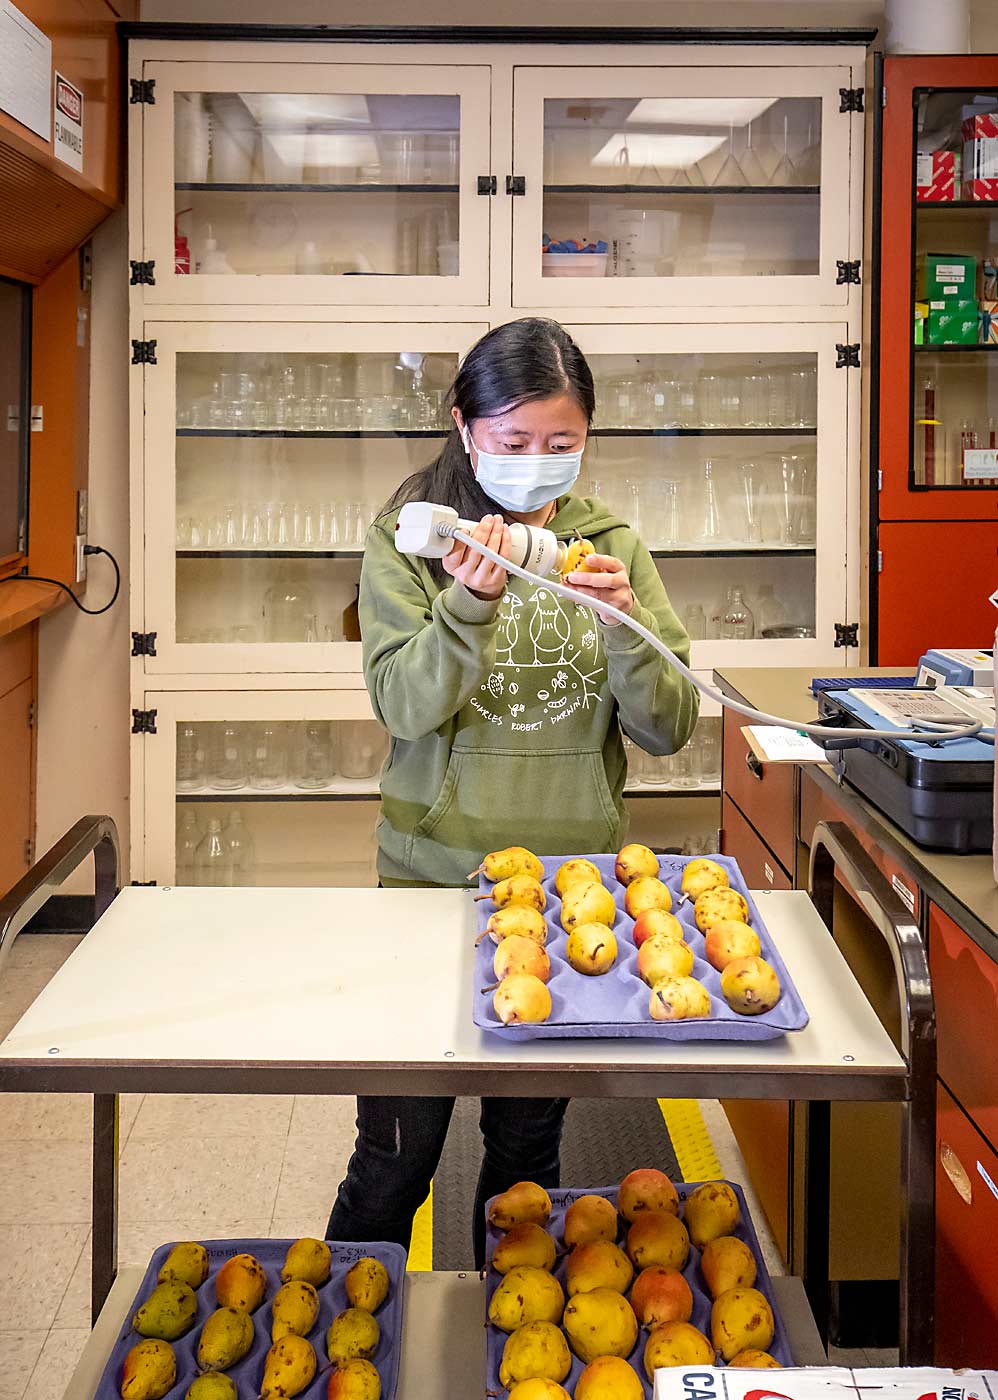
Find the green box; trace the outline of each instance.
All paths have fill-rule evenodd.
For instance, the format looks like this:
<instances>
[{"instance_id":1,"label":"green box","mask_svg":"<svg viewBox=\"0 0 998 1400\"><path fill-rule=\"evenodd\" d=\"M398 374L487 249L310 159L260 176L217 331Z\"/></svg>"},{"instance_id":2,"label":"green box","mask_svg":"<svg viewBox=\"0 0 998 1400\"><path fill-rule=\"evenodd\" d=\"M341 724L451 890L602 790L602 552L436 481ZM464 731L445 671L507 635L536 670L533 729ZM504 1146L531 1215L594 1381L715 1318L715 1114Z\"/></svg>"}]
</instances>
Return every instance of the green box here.
<instances>
[{"instance_id":1,"label":"green box","mask_svg":"<svg viewBox=\"0 0 998 1400\"><path fill-rule=\"evenodd\" d=\"M976 294L978 260L974 256L943 253L926 253L919 256L916 263L917 275L916 294L919 300L928 301L962 302Z\"/></svg>"},{"instance_id":2,"label":"green box","mask_svg":"<svg viewBox=\"0 0 998 1400\"><path fill-rule=\"evenodd\" d=\"M976 299L949 303L943 310L930 307L926 325L925 344L978 344L978 305Z\"/></svg>"},{"instance_id":3,"label":"green box","mask_svg":"<svg viewBox=\"0 0 998 1400\"><path fill-rule=\"evenodd\" d=\"M926 322L930 309L928 303L916 302L914 309L914 344L919 345L924 344Z\"/></svg>"}]
</instances>

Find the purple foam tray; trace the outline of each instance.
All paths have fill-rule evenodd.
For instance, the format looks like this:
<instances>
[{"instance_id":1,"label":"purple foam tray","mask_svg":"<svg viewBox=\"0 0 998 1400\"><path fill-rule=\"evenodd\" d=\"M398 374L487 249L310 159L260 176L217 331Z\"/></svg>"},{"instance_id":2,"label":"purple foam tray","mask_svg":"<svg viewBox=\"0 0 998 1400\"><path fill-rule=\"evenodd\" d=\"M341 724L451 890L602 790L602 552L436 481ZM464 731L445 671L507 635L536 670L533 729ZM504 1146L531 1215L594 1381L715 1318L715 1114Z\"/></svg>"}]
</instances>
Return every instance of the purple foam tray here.
<instances>
[{"instance_id":1,"label":"purple foam tray","mask_svg":"<svg viewBox=\"0 0 998 1400\"><path fill-rule=\"evenodd\" d=\"M281 1284L280 1273L291 1240L252 1239L244 1240L203 1240L209 1259L209 1275L198 1291L196 1323L183 1337L172 1343L177 1361L177 1379L164 1400L181 1400L198 1373L196 1351L203 1324L216 1307L215 1276L226 1260L240 1253L251 1253L264 1268L267 1284L265 1299L253 1315L254 1341L246 1356L226 1372L236 1384L239 1400L256 1400L260 1393L265 1358L271 1344L271 1301ZM321 1400L326 1394L330 1372L325 1345L326 1331L336 1315L349 1306L344 1285L345 1273L361 1257L375 1257L384 1264L390 1279L389 1295L376 1314L381 1333L378 1348L373 1360L381 1379L383 1400L393 1400L399 1372L406 1251L394 1243L348 1244L328 1241L331 1252L331 1279L319 1289L320 1309L316 1323L308 1337L316 1352L318 1367L316 1377L301 1394L302 1400ZM94 1400L120 1400L121 1373L125 1356L142 1338L130 1327L133 1313L155 1288L158 1273L173 1245L164 1243L153 1254L127 1320L102 1375Z\"/></svg>"},{"instance_id":2,"label":"purple foam tray","mask_svg":"<svg viewBox=\"0 0 998 1400\"><path fill-rule=\"evenodd\" d=\"M728 1183L738 1197L741 1220L732 1233L752 1249L757 1265L756 1288L765 1295L773 1311L775 1330L769 1353L785 1367L794 1365L785 1327L777 1308L770 1279L742 1188L737 1183ZM487 1369L486 1394L498 1397L507 1396L509 1392L499 1382L499 1369L507 1334L488 1322L488 1307L502 1277L489 1265L486 1295ZM694 1296L691 1323L710 1339L711 1296L702 1275L699 1250L691 1242L688 1261L682 1272ZM564 1217L569 1205L582 1195L603 1195L616 1206L619 1187L609 1187L551 1190L552 1212L547 1228L563 1252ZM643 1365L644 1348L649 1334L647 1329L640 1327L637 1344L627 1359L640 1377L646 1396L651 1400L653 1388L646 1378ZM572 1395L584 1367L582 1362L572 1353L572 1368L563 1385ZM487 1224L486 1254L489 1261L504 1233ZM685 1200L700 1183L674 1183L680 1199L680 1216L684 1214ZM567 1253L561 1252L553 1273L564 1288ZM620 1217L617 1242L622 1248L628 1226Z\"/></svg>"},{"instance_id":3,"label":"purple foam tray","mask_svg":"<svg viewBox=\"0 0 998 1400\"><path fill-rule=\"evenodd\" d=\"M592 977L576 972L565 958L567 935L560 924L561 902L553 884L556 871L571 856L542 857L547 898L548 950L553 968L549 984L552 1000L552 1014L546 1022L504 1026L494 1011L492 994L480 990L495 981L493 962L496 944L487 935L478 946L474 963L473 1024L508 1039L637 1037L686 1041L763 1041L805 1028L809 1016L734 859L720 855L710 857L727 870L731 887L741 893L749 904L751 926L760 938L762 957L775 968L781 985L781 998L772 1010L753 1017L734 1013L720 993L720 974L704 958L704 936L696 927L691 900L680 903L682 873L690 858L659 854L660 877L673 894L673 912L684 926L686 940L694 952L692 975L704 984L710 994L711 1016L671 1021L652 1021L649 1010L650 990L638 974L632 919L624 911L624 888L614 875L615 854L585 856L597 866L618 907L613 927L618 945L618 960L608 973ZM482 932L495 908L490 899L477 903L478 933ZM480 891L490 893L492 883L480 876Z\"/></svg>"}]
</instances>

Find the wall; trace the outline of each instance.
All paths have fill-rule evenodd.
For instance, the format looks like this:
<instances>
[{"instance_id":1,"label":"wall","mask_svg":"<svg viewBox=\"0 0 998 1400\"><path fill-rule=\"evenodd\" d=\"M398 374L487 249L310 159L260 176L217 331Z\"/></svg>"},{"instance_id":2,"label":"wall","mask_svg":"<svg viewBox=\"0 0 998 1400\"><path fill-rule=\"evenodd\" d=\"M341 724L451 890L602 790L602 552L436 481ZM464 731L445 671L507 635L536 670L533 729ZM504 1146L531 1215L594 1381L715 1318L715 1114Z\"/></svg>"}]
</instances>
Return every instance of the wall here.
<instances>
[{"instance_id":1,"label":"wall","mask_svg":"<svg viewBox=\"0 0 998 1400\"><path fill-rule=\"evenodd\" d=\"M39 654L37 850L40 855L80 817L91 812L113 815L125 841L128 829L128 750L129 744L128 513L126 216L119 210L95 233L91 355L90 542L111 549L120 564L124 580L120 599L106 615L87 617L70 604L40 622ZM86 606L99 608L109 598L114 576L108 559L90 556ZM83 878L71 888L86 891Z\"/></svg>"}]
</instances>

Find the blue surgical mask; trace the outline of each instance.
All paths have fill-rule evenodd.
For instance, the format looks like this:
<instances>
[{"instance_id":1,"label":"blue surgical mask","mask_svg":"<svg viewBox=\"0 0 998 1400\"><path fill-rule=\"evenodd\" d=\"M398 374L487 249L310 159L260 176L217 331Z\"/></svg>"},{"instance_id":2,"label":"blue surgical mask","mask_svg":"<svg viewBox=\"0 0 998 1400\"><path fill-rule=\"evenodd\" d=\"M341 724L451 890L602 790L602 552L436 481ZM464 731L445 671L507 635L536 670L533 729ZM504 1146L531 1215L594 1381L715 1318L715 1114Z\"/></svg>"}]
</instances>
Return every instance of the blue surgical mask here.
<instances>
[{"instance_id":1,"label":"blue surgical mask","mask_svg":"<svg viewBox=\"0 0 998 1400\"><path fill-rule=\"evenodd\" d=\"M569 491L579 477L583 449L573 452L537 454L494 454L482 450L476 446L478 483L489 497L505 509L518 514L530 514ZM471 460L471 436L466 425L462 430L462 442Z\"/></svg>"}]
</instances>

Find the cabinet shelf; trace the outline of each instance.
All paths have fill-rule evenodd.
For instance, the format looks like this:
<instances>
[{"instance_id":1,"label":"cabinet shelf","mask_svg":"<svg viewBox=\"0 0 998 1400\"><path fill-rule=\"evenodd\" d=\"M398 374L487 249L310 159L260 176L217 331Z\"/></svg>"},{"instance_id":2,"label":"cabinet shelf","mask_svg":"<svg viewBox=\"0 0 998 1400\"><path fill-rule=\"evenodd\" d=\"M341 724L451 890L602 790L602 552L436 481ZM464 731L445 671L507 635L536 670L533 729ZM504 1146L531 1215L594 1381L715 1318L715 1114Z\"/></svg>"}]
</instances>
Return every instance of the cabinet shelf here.
<instances>
[{"instance_id":1,"label":"cabinet shelf","mask_svg":"<svg viewBox=\"0 0 998 1400\"><path fill-rule=\"evenodd\" d=\"M252 558L273 559L323 558L328 559L362 559L364 552L362 548L340 549L319 549L297 548L270 549L262 548L227 548L219 549L185 548L181 547L176 550L177 558L210 559L223 558L246 559Z\"/></svg>"},{"instance_id":2,"label":"cabinet shelf","mask_svg":"<svg viewBox=\"0 0 998 1400\"><path fill-rule=\"evenodd\" d=\"M984 213L993 212L998 212L998 200L989 201L979 200L920 200L915 200L915 207L918 212L926 211L973 210Z\"/></svg>"},{"instance_id":3,"label":"cabinet shelf","mask_svg":"<svg viewBox=\"0 0 998 1400\"><path fill-rule=\"evenodd\" d=\"M390 439L397 438L428 439L448 437L449 429L375 429L335 430L317 429L313 430L277 429L196 428L176 427L176 437L215 438L251 438L274 439L284 438L321 439Z\"/></svg>"},{"instance_id":4,"label":"cabinet shelf","mask_svg":"<svg viewBox=\"0 0 998 1400\"><path fill-rule=\"evenodd\" d=\"M179 547L176 551L177 558L206 559L253 559L362 559L365 552L362 548L329 550L298 548L274 549L234 548L219 549ZM734 545L715 549L651 547L650 552L653 558L776 558L788 556L811 558L816 557L816 548L812 546L762 546L758 547Z\"/></svg>"},{"instance_id":5,"label":"cabinet shelf","mask_svg":"<svg viewBox=\"0 0 998 1400\"><path fill-rule=\"evenodd\" d=\"M998 351L998 344L992 343L985 344L932 344L914 345L914 349L917 354L934 353L950 354L955 353L973 354L980 353L992 353Z\"/></svg>"},{"instance_id":6,"label":"cabinet shelf","mask_svg":"<svg viewBox=\"0 0 998 1400\"><path fill-rule=\"evenodd\" d=\"M651 428L631 427L598 428L592 430L588 436L613 438L626 437L787 437L816 436L817 430L815 426L797 427L690 427L672 426Z\"/></svg>"},{"instance_id":7,"label":"cabinet shelf","mask_svg":"<svg viewBox=\"0 0 998 1400\"><path fill-rule=\"evenodd\" d=\"M773 195L780 196L797 195L816 196L820 194L820 185L708 186L687 186L622 183L618 184L547 184L543 186L545 194L602 194L615 196L622 195L699 196L703 197L724 196L756 196Z\"/></svg>"},{"instance_id":8,"label":"cabinet shelf","mask_svg":"<svg viewBox=\"0 0 998 1400\"><path fill-rule=\"evenodd\" d=\"M234 193L273 193L318 194L328 193L371 194L399 193L406 194L460 193L459 184L441 183L386 183L382 184L364 183L321 184L317 183L213 182L175 182L174 188L178 191Z\"/></svg>"},{"instance_id":9,"label":"cabinet shelf","mask_svg":"<svg viewBox=\"0 0 998 1400\"><path fill-rule=\"evenodd\" d=\"M233 803L289 802L369 801L379 799L379 791L376 780L366 779L351 780L339 779L332 785L322 789L305 789L290 785L275 789L261 790L246 788L217 790L213 789L200 789L193 791L177 791L175 800L179 803Z\"/></svg>"}]
</instances>

